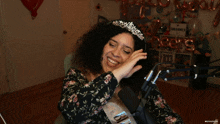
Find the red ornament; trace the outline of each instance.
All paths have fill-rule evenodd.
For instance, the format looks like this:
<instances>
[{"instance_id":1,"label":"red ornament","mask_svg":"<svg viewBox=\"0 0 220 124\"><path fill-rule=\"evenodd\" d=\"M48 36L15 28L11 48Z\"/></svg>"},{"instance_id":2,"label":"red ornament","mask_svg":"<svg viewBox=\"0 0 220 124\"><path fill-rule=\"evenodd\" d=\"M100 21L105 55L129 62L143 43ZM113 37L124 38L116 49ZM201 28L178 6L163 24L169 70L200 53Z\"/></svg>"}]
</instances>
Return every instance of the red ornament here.
<instances>
[{"instance_id":1,"label":"red ornament","mask_svg":"<svg viewBox=\"0 0 220 124\"><path fill-rule=\"evenodd\" d=\"M32 19L35 19L37 15L37 11L43 2L43 0L21 0L23 4L31 13Z\"/></svg>"},{"instance_id":2,"label":"red ornament","mask_svg":"<svg viewBox=\"0 0 220 124\"><path fill-rule=\"evenodd\" d=\"M217 27L220 21L220 7L216 15L213 23L214 27Z\"/></svg>"},{"instance_id":3,"label":"red ornament","mask_svg":"<svg viewBox=\"0 0 220 124\"><path fill-rule=\"evenodd\" d=\"M192 12L193 12L199 9L199 3L198 5L199 1L197 0L193 0L195 1L189 2L189 3L188 7L189 5L188 10Z\"/></svg>"},{"instance_id":4,"label":"red ornament","mask_svg":"<svg viewBox=\"0 0 220 124\"><path fill-rule=\"evenodd\" d=\"M161 1L163 0L157 0L157 1L159 5L159 6L164 7L168 7L170 4L170 0L165 0L167 1L166 4L163 4Z\"/></svg>"},{"instance_id":5,"label":"red ornament","mask_svg":"<svg viewBox=\"0 0 220 124\"><path fill-rule=\"evenodd\" d=\"M208 2L207 4L206 0L201 0L199 3L199 7L204 10L208 9ZM204 2L204 6L202 5Z\"/></svg>"},{"instance_id":6,"label":"red ornament","mask_svg":"<svg viewBox=\"0 0 220 124\"><path fill-rule=\"evenodd\" d=\"M155 7L159 4L156 3L152 3L151 0L148 0L147 5Z\"/></svg>"},{"instance_id":7,"label":"red ornament","mask_svg":"<svg viewBox=\"0 0 220 124\"><path fill-rule=\"evenodd\" d=\"M169 38L167 37L162 37L160 40L160 47L168 47L169 45Z\"/></svg>"},{"instance_id":8,"label":"red ornament","mask_svg":"<svg viewBox=\"0 0 220 124\"><path fill-rule=\"evenodd\" d=\"M121 5L120 6L121 12L123 15L123 16L127 17L128 8L129 4L128 0L121 0Z\"/></svg>"},{"instance_id":9,"label":"red ornament","mask_svg":"<svg viewBox=\"0 0 220 124\"><path fill-rule=\"evenodd\" d=\"M185 14L188 9L188 5L185 1L185 0L184 1L184 2L182 6L182 11L183 9L182 13L183 12L182 22L184 22Z\"/></svg>"},{"instance_id":10,"label":"red ornament","mask_svg":"<svg viewBox=\"0 0 220 124\"><path fill-rule=\"evenodd\" d=\"M192 51L196 50L195 49L194 40L190 38L186 38L185 41L186 50L191 52Z\"/></svg>"}]
</instances>

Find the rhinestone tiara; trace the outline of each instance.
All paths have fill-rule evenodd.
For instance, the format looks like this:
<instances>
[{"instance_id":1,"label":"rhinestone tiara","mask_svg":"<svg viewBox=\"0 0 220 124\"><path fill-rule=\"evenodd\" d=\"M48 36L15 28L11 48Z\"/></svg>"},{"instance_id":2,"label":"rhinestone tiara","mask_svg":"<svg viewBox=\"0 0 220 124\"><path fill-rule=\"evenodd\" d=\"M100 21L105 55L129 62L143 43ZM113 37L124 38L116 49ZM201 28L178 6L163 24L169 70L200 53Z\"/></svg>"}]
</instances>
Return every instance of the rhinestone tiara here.
<instances>
[{"instance_id":1,"label":"rhinestone tiara","mask_svg":"<svg viewBox=\"0 0 220 124\"><path fill-rule=\"evenodd\" d=\"M134 35L136 35L139 39L143 40L144 38L144 37L140 30L136 28L136 26L132 23L134 22L124 22L120 20L117 20L112 22L114 24L112 25L119 26L122 28L125 28L129 31Z\"/></svg>"}]
</instances>

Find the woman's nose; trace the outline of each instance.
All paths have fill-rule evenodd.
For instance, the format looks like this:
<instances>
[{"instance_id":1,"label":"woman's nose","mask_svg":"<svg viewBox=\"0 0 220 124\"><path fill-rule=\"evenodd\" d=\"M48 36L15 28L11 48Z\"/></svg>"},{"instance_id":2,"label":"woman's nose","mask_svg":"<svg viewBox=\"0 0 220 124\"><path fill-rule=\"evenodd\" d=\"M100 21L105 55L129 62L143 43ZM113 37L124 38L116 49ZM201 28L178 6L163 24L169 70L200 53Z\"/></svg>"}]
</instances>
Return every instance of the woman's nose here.
<instances>
[{"instance_id":1,"label":"woman's nose","mask_svg":"<svg viewBox=\"0 0 220 124\"><path fill-rule=\"evenodd\" d=\"M120 49L116 48L112 51L113 56L115 57L119 57L120 55Z\"/></svg>"}]
</instances>

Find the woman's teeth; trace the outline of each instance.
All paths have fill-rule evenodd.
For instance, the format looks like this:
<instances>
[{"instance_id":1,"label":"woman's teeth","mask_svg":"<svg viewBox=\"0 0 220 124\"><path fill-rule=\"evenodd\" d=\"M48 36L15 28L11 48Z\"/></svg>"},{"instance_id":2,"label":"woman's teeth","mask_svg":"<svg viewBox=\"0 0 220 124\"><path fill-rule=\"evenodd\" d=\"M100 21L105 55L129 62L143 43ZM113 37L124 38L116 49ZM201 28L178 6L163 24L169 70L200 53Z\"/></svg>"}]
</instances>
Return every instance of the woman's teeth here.
<instances>
[{"instance_id":1,"label":"woman's teeth","mask_svg":"<svg viewBox=\"0 0 220 124\"><path fill-rule=\"evenodd\" d=\"M108 57L108 61L114 64L118 64L119 63L115 61L109 58Z\"/></svg>"}]
</instances>

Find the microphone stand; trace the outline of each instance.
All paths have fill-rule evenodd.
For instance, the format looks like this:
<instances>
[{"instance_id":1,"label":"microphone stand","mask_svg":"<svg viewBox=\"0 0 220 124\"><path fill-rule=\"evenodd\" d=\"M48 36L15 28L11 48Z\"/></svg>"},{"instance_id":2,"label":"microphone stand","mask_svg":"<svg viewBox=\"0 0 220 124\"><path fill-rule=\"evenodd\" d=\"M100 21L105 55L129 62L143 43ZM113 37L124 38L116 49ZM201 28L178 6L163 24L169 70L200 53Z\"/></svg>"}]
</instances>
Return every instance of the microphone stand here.
<instances>
[{"instance_id":1,"label":"microphone stand","mask_svg":"<svg viewBox=\"0 0 220 124\"><path fill-rule=\"evenodd\" d=\"M194 65L193 68L175 69L159 70L159 71L155 77L152 81L150 81L153 75L154 70L155 70L157 65L162 64L164 63L160 63L154 66L154 67L147 76L146 78L145 76L145 81L141 88L144 93L145 91L145 94L143 98L141 99L141 103L144 104L143 106L139 105L136 112L134 113L133 114L134 117L142 123L147 124L155 124L155 120L151 117L147 108L145 108L145 104L147 102L143 101L146 100L151 91L155 89L156 85L155 81L156 82L158 78L162 78L165 81L171 80L188 79L195 79L203 77L216 77L220 76L220 66L202 67L201 67ZM173 72L178 72L181 71L190 71L194 72L194 74L193 76L177 77L168 78L167 79L166 74ZM207 70L209 69L215 69L211 74L205 75L200 75L199 72L201 70ZM169 64L171 64L170 62Z\"/></svg>"},{"instance_id":2,"label":"microphone stand","mask_svg":"<svg viewBox=\"0 0 220 124\"><path fill-rule=\"evenodd\" d=\"M216 77L220 76L220 72L217 71L220 71L220 66L215 66L205 67L201 67L194 65L194 67L192 68L178 69L164 70L162 71L162 75L158 76L161 78L165 81L172 80L187 79L194 79L208 77ZM176 77L168 78L167 79L166 74L173 72L181 72L179 71L184 71L182 72L189 71L194 72L194 75L180 77ZM208 70L211 69L216 69L209 74L202 74L204 75L199 74L199 71L202 70Z\"/></svg>"},{"instance_id":3,"label":"microphone stand","mask_svg":"<svg viewBox=\"0 0 220 124\"><path fill-rule=\"evenodd\" d=\"M156 83L155 83L159 76L161 72L161 69L157 74L156 76L150 84L149 81L151 79L153 71L151 71L147 78L146 79L146 80L143 86L142 85L142 90L147 92L146 93L145 95L141 100L142 105L138 106L136 113L133 114L133 116L137 118L140 122L140 123L149 124L156 124L155 120L154 120L150 114L148 109L145 107L146 101L145 101L150 92L150 91L154 90L155 86L156 88Z\"/></svg>"}]
</instances>

